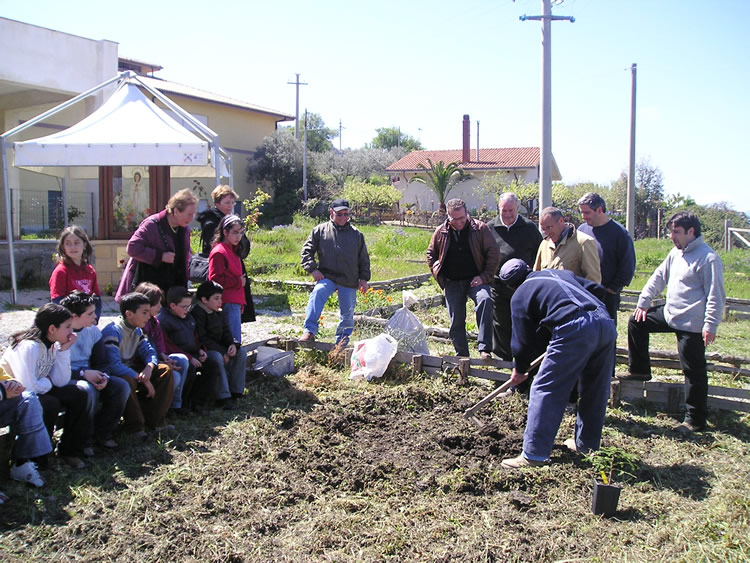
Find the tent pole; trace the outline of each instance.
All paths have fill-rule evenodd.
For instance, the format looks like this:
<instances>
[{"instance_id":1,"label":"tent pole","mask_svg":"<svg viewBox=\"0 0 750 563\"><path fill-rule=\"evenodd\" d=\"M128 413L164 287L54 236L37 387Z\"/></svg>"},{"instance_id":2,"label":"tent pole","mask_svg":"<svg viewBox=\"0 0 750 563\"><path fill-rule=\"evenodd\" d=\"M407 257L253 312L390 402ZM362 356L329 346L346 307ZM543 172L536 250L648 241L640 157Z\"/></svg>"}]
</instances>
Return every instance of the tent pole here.
<instances>
[{"instance_id":1,"label":"tent pole","mask_svg":"<svg viewBox=\"0 0 750 563\"><path fill-rule=\"evenodd\" d=\"M64 228L68 228L68 215L67 211L68 207L67 202L67 184L66 180L67 172L67 167L66 169L66 175L61 178L62 205L63 220L63 224Z\"/></svg>"},{"instance_id":2,"label":"tent pole","mask_svg":"<svg viewBox=\"0 0 750 563\"><path fill-rule=\"evenodd\" d=\"M230 188L234 189L233 182L233 164L231 154L227 153L227 157L225 159L225 164L227 165L227 169L229 181Z\"/></svg>"},{"instance_id":3,"label":"tent pole","mask_svg":"<svg viewBox=\"0 0 750 563\"><path fill-rule=\"evenodd\" d=\"M215 162L213 164L215 169L216 183L215 185L217 186L221 185L221 160L222 158L219 154L219 147L218 136L214 136L212 143L214 146L214 158Z\"/></svg>"},{"instance_id":4,"label":"tent pole","mask_svg":"<svg viewBox=\"0 0 750 563\"><path fill-rule=\"evenodd\" d=\"M17 305L17 287L15 261L13 239L13 229L11 211L11 203L7 162L5 134L0 137L0 150L2 154L3 189L4 193L6 222L6 231L9 257L10 275L12 287L11 292L11 304Z\"/></svg>"}]
</instances>

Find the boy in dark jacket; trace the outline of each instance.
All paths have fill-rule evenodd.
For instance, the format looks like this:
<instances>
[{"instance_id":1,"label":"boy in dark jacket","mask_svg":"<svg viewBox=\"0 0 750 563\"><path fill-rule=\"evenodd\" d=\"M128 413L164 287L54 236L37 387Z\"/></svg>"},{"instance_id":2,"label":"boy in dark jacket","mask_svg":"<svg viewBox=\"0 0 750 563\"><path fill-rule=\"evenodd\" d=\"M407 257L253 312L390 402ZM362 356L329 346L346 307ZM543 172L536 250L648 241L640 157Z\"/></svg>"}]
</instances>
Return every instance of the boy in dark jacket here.
<instances>
[{"instance_id":1,"label":"boy in dark jacket","mask_svg":"<svg viewBox=\"0 0 750 563\"><path fill-rule=\"evenodd\" d=\"M189 313L192 301L189 291L183 286L174 286L167 291L165 306L158 315L158 320L164 336L165 349L167 354L184 354L188 359L190 367L188 378L193 381L192 390L187 394L183 391L183 400L191 404L193 410L200 412L207 396L211 394L214 380L218 372L213 362L207 362L208 357L199 340L195 328L195 321Z\"/></svg>"},{"instance_id":2,"label":"boy in dark jacket","mask_svg":"<svg viewBox=\"0 0 750 563\"><path fill-rule=\"evenodd\" d=\"M229 397L236 399L243 395L245 386L246 355L242 350L239 342L234 341L226 318L221 309L223 289L221 285L210 280L200 285L196 294L196 303L191 310L191 314L195 321L196 330L199 340L207 349L207 363L217 367L218 375L215 386L216 395L221 405L225 408L230 404L225 398Z\"/></svg>"}]
</instances>

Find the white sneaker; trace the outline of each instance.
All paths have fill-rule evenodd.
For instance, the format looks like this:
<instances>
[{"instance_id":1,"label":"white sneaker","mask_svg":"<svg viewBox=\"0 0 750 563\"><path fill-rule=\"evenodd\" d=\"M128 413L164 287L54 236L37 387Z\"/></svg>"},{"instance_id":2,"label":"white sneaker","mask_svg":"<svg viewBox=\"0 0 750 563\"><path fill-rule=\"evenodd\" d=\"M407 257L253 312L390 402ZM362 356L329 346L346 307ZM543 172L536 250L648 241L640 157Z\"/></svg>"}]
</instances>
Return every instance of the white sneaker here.
<instances>
[{"instance_id":1,"label":"white sneaker","mask_svg":"<svg viewBox=\"0 0 750 563\"><path fill-rule=\"evenodd\" d=\"M38 471L35 463L31 461L28 461L19 466L14 464L10 469L10 477L14 480L26 483L38 487L42 487L45 483Z\"/></svg>"}]
</instances>

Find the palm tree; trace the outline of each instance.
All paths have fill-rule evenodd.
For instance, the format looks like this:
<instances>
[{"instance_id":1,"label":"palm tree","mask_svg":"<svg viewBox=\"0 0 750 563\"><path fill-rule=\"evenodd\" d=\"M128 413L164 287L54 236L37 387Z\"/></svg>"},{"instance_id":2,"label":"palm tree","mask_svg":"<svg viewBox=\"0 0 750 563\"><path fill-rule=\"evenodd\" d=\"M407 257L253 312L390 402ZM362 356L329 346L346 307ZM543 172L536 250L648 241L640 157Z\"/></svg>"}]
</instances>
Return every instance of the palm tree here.
<instances>
[{"instance_id":1,"label":"palm tree","mask_svg":"<svg viewBox=\"0 0 750 563\"><path fill-rule=\"evenodd\" d=\"M446 213L446 207L445 202L448 194L458 182L469 178L470 175L465 174L458 163L453 162L446 165L442 160L435 164L428 158L429 168L420 162L418 166L424 170L427 176L426 179L420 176L415 177L410 181L415 181L423 183L427 185L434 191L438 198L439 202L439 211L442 215Z\"/></svg>"}]
</instances>

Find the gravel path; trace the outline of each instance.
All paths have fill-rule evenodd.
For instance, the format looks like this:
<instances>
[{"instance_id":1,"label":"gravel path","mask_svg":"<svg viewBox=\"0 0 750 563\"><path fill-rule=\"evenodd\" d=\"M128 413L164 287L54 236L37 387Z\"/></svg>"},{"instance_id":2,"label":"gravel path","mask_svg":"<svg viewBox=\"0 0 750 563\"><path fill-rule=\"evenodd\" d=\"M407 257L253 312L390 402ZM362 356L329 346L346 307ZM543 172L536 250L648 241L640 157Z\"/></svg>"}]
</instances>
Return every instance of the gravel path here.
<instances>
[{"instance_id":1,"label":"gravel path","mask_svg":"<svg viewBox=\"0 0 750 563\"><path fill-rule=\"evenodd\" d=\"M302 326L302 318L297 319L290 313L281 313L263 310L256 305L257 321L252 323L242 323L243 344L247 344L267 339L275 335L290 335L294 333L294 329ZM16 309L11 305L10 292L4 290L0 295L0 342L0 355L8 345L8 337L13 333L31 327L35 316L35 310L25 309ZM38 308L49 301L49 293L44 290L19 290L18 295L18 306ZM112 297L102 296L102 316L98 326L102 328L119 317L119 309Z\"/></svg>"}]
</instances>

